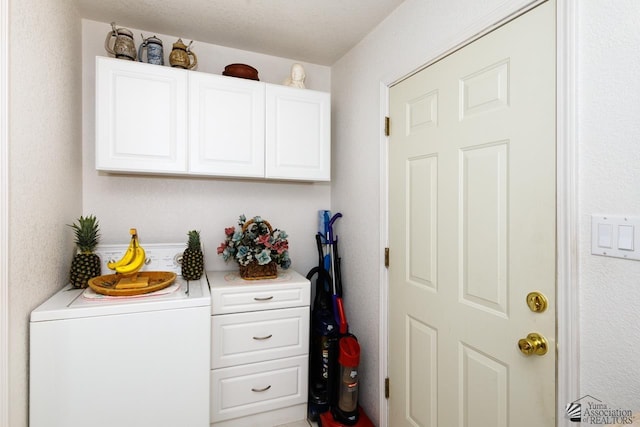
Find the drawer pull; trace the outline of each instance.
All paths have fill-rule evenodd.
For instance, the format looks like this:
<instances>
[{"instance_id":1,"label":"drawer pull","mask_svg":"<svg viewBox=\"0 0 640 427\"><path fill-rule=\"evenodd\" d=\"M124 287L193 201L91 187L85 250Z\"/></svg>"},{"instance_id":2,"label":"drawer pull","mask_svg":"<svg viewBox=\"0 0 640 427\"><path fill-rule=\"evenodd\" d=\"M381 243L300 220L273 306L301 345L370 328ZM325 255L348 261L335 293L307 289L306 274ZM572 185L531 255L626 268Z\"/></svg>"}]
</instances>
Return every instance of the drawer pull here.
<instances>
[{"instance_id":1,"label":"drawer pull","mask_svg":"<svg viewBox=\"0 0 640 427\"><path fill-rule=\"evenodd\" d=\"M268 301L273 299L273 296L268 296L270 297L254 297L254 300L257 301Z\"/></svg>"},{"instance_id":2,"label":"drawer pull","mask_svg":"<svg viewBox=\"0 0 640 427\"><path fill-rule=\"evenodd\" d=\"M269 336L259 337L254 336L253 339L256 340L266 340L272 337L272 334L267 335Z\"/></svg>"},{"instance_id":3,"label":"drawer pull","mask_svg":"<svg viewBox=\"0 0 640 427\"><path fill-rule=\"evenodd\" d=\"M268 385L268 386L261 389L252 388L251 390L254 392L263 392L269 390L271 387L271 385Z\"/></svg>"}]
</instances>

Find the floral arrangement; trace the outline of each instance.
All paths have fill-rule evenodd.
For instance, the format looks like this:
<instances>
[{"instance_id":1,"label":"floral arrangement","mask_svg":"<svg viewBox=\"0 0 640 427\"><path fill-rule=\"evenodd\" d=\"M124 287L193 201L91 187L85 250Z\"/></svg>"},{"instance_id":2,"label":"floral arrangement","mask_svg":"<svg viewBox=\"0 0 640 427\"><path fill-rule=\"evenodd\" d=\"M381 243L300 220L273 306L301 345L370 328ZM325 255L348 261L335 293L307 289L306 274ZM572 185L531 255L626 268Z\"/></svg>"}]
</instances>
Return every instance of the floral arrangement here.
<instances>
[{"instance_id":1,"label":"floral arrangement","mask_svg":"<svg viewBox=\"0 0 640 427\"><path fill-rule=\"evenodd\" d=\"M245 215L240 215L238 223L239 229L233 227L225 228L225 240L217 249L217 253L222 256L225 261L232 259L236 260L241 266L247 266L254 261L261 265L266 265L273 262L285 270L291 266L291 259L289 259L287 233L283 230L273 229L267 221L258 216L247 221Z\"/></svg>"}]
</instances>

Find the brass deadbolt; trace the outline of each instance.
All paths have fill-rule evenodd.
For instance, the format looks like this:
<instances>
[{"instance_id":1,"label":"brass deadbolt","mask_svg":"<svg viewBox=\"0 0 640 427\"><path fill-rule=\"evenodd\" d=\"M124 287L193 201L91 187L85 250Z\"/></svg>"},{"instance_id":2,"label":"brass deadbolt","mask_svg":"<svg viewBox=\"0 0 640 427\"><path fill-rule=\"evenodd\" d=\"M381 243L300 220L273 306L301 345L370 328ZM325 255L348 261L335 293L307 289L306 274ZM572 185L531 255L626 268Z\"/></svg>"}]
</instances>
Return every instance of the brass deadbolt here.
<instances>
[{"instance_id":1,"label":"brass deadbolt","mask_svg":"<svg viewBox=\"0 0 640 427\"><path fill-rule=\"evenodd\" d=\"M548 302L546 297L541 293L537 291L533 291L527 295L526 300L528 306L532 312L540 313L545 311L548 306Z\"/></svg>"}]
</instances>

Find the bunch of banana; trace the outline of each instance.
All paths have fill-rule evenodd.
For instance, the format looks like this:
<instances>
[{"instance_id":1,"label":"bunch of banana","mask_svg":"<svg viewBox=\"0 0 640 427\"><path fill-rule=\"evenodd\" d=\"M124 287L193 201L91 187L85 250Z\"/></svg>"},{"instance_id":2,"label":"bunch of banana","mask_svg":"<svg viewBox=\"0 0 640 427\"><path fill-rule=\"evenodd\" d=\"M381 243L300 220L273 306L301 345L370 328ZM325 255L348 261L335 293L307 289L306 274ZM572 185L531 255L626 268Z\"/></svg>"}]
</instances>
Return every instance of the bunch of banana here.
<instances>
[{"instance_id":1,"label":"bunch of banana","mask_svg":"<svg viewBox=\"0 0 640 427\"><path fill-rule=\"evenodd\" d=\"M138 240L137 231L134 227L130 229L131 238L130 243L126 251L120 260L106 263L108 268L122 274L133 274L139 271L144 266L146 258L145 250L139 245Z\"/></svg>"}]
</instances>

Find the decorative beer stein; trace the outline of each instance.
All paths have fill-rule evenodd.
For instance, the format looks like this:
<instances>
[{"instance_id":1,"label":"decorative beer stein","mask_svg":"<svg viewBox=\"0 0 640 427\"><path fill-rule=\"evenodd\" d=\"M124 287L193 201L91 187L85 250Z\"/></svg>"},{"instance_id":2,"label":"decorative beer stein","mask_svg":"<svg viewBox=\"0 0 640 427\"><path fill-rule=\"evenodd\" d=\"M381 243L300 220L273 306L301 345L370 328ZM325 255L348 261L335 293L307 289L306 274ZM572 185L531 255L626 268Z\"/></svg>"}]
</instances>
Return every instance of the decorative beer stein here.
<instances>
[{"instance_id":1,"label":"decorative beer stein","mask_svg":"<svg viewBox=\"0 0 640 427\"><path fill-rule=\"evenodd\" d=\"M129 60L136 60L136 51L132 32L125 28L116 28L115 22L111 22L112 31L108 33L105 42L105 48L107 52L113 55L117 58ZM111 46L111 39L115 37L115 41L112 48Z\"/></svg>"},{"instance_id":2,"label":"decorative beer stein","mask_svg":"<svg viewBox=\"0 0 640 427\"><path fill-rule=\"evenodd\" d=\"M160 65L164 65L163 45L162 41L155 36L150 37L145 39L141 33L141 36L143 41L138 50L138 62L146 62L150 64ZM145 47L147 53L146 57L146 61L142 60Z\"/></svg>"},{"instance_id":3,"label":"decorative beer stein","mask_svg":"<svg viewBox=\"0 0 640 427\"><path fill-rule=\"evenodd\" d=\"M181 39L177 39L179 40L173 44L173 48L169 58L170 65L174 67L186 69L190 69L194 68L197 64L197 58L195 54L190 49L191 44L193 41L190 42L188 46L184 45Z\"/></svg>"}]
</instances>

